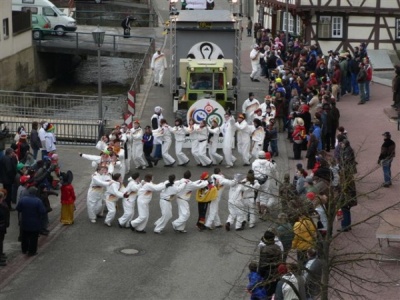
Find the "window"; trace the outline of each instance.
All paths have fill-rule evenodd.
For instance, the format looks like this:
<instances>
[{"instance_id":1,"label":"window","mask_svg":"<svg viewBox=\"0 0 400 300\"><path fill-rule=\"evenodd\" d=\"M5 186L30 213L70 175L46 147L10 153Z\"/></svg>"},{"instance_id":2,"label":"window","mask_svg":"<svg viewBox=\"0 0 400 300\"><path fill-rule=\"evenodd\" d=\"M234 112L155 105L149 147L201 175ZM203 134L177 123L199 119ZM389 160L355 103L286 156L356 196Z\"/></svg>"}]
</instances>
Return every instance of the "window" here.
<instances>
[{"instance_id":1,"label":"window","mask_svg":"<svg viewBox=\"0 0 400 300\"><path fill-rule=\"evenodd\" d=\"M30 11L32 14L37 14L38 12L38 8L36 7L22 7L21 11L26 12Z\"/></svg>"},{"instance_id":2,"label":"window","mask_svg":"<svg viewBox=\"0 0 400 300\"><path fill-rule=\"evenodd\" d=\"M6 18L4 19L3 20L3 35L5 39L9 37L9 20L10 19Z\"/></svg>"},{"instance_id":3,"label":"window","mask_svg":"<svg viewBox=\"0 0 400 300\"><path fill-rule=\"evenodd\" d=\"M296 32L294 32L298 35L302 34L301 33L301 23L302 25L301 20L301 19L298 15L296 18Z\"/></svg>"},{"instance_id":4,"label":"window","mask_svg":"<svg viewBox=\"0 0 400 300\"><path fill-rule=\"evenodd\" d=\"M36 24L34 25L38 24L38 18L36 16L32 16L32 24Z\"/></svg>"},{"instance_id":5,"label":"window","mask_svg":"<svg viewBox=\"0 0 400 300\"><path fill-rule=\"evenodd\" d=\"M331 18L326 16L320 16L318 27L318 37L321 38L330 38L330 32L331 22Z\"/></svg>"},{"instance_id":6,"label":"window","mask_svg":"<svg viewBox=\"0 0 400 300\"><path fill-rule=\"evenodd\" d=\"M343 18L341 17L332 17L332 38L342 38L343 36Z\"/></svg>"},{"instance_id":7,"label":"window","mask_svg":"<svg viewBox=\"0 0 400 300\"><path fill-rule=\"evenodd\" d=\"M49 17L57 16L51 7L43 7L43 14L46 16L51 16Z\"/></svg>"},{"instance_id":8,"label":"window","mask_svg":"<svg viewBox=\"0 0 400 300\"><path fill-rule=\"evenodd\" d=\"M289 21L289 28L288 32L294 33L294 18L289 12L289 18L288 23ZM286 12L283 12L283 17L282 22L283 20L282 26L282 30L286 32L288 30L286 29L287 19Z\"/></svg>"},{"instance_id":9,"label":"window","mask_svg":"<svg viewBox=\"0 0 400 300\"><path fill-rule=\"evenodd\" d=\"M35 0L22 0L22 3L34 4L35 2Z\"/></svg>"},{"instance_id":10,"label":"window","mask_svg":"<svg viewBox=\"0 0 400 300\"><path fill-rule=\"evenodd\" d=\"M343 17L333 16L335 17L325 16L321 16L319 17L318 30L318 37L321 38L342 38L343 36Z\"/></svg>"},{"instance_id":11,"label":"window","mask_svg":"<svg viewBox=\"0 0 400 300\"><path fill-rule=\"evenodd\" d=\"M400 19L396 19L396 27L395 25L396 29L396 39L400 39Z\"/></svg>"}]
</instances>

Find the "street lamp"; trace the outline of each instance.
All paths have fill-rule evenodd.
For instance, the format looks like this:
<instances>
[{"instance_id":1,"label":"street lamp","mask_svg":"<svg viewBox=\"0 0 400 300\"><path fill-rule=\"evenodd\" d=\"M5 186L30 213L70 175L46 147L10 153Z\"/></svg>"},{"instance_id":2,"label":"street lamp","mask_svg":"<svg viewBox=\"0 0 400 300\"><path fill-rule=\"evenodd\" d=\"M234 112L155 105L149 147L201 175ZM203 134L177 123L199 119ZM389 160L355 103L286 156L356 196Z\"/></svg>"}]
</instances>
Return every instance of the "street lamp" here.
<instances>
[{"instance_id":1,"label":"street lamp","mask_svg":"<svg viewBox=\"0 0 400 300\"><path fill-rule=\"evenodd\" d=\"M103 113L102 92L102 88L101 67L101 47L104 41L105 33L105 31L99 28L99 25L92 33L93 38L94 42L97 47L98 65L98 109L99 129L98 134L100 139L103 134L104 130Z\"/></svg>"}]
</instances>

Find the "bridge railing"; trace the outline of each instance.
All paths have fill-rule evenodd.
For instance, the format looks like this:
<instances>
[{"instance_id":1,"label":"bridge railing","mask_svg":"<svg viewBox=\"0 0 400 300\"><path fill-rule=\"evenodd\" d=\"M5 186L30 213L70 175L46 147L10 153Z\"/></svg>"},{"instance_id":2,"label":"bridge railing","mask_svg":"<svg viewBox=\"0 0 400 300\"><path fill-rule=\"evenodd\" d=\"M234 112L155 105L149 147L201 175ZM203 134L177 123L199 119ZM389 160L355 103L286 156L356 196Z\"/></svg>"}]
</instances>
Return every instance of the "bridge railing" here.
<instances>
[{"instance_id":1,"label":"bridge railing","mask_svg":"<svg viewBox=\"0 0 400 300\"><path fill-rule=\"evenodd\" d=\"M148 46L155 42L153 37L145 36L131 36L126 38L122 35L106 33L104 39L101 49L116 52L121 51L123 47L130 47L134 46L135 48L142 47L150 47ZM93 38L91 32L71 32L67 34L67 38L60 37L60 40L58 40L58 44L65 43L69 45L74 42L75 50L82 49L86 49L90 48L97 49L94 43ZM42 45L43 41L47 42L46 38L43 40L38 40L36 44L39 49ZM57 34L57 31L50 31L55 35Z\"/></svg>"},{"instance_id":2,"label":"bridge railing","mask_svg":"<svg viewBox=\"0 0 400 300\"><path fill-rule=\"evenodd\" d=\"M155 51L155 40L153 39L151 44L149 48L147 50L142 61L141 62L136 75L130 87L130 90L132 90L136 92L136 93L140 93L140 87L144 82L144 77L146 73L150 66L152 57Z\"/></svg>"},{"instance_id":3,"label":"bridge railing","mask_svg":"<svg viewBox=\"0 0 400 300\"><path fill-rule=\"evenodd\" d=\"M128 14L127 12L109 11L95 11L81 10L77 10L75 14L78 25L95 25L116 27L120 27L122 21L126 18ZM132 15L137 19L130 24L135 27L158 27L158 19L157 15L153 9L148 13L138 13L136 12Z\"/></svg>"},{"instance_id":4,"label":"bridge railing","mask_svg":"<svg viewBox=\"0 0 400 300\"><path fill-rule=\"evenodd\" d=\"M70 144L91 145L95 145L98 140L98 132L99 128L98 124L81 121L82 122L75 121L75 123L56 121L49 119L45 120L51 123L55 126L55 135L57 140L57 144ZM13 141L18 128L22 125L25 129L28 135L28 140L30 137L30 133L32 129L32 121L40 121L41 119L28 118L16 120L15 118L6 117L1 119L9 129L9 135L6 142L10 145Z\"/></svg>"},{"instance_id":5,"label":"bridge railing","mask_svg":"<svg viewBox=\"0 0 400 300\"><path fill-rule=\"evenodd\" d=\"M54 122L65 122L65 123L85 120L85 122L96 123L98 119L98 100L97 96L90 96L67 94L56 94L6 91L0 90L0 114L2 118L7 117L12 118L16 121L22 121L26 118L35 119L50 119ZM123 111L124 101L118 97L112 97L102 96L103 106L103 111L110 115L117 116L121 116Z\"/></svg>"}]
</instances>

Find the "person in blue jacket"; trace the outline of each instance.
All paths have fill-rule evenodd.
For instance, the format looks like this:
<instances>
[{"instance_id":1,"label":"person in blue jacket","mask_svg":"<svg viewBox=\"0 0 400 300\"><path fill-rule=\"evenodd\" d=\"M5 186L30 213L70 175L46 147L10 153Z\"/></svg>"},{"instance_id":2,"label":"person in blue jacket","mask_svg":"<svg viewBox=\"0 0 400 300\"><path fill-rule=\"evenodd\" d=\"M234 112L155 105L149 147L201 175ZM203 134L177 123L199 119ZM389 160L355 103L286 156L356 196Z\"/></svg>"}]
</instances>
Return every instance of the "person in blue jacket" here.
<instances>
[{"instance_id":1,"label":"person in blue jacket","mask_svg":"<svg viewBox=\"0 0 400 300\"><path fill-rule=\"evenodd\" d=\"M21 230L21 249L23 254L27 254L30 256L37 255L37 248L39 233L41 230L44 216L47 212L45 207L42 201L38 196L38 191L36 187L30 187L28 190L28 195L22 197L18 203L16 210L18 211L19 215Z\"/></svg>"},{"instance_id":2,"label":"person in blue jacket","mask_svg":"<svg viewBox=\"0 0 400 300\"><path fill-rule=\"evenodd\" d=\"M251 300L266 300L267 298L267 291L264 284L263 283L263 278L257 271L258 266L256 262L250 262L249 267L250 272L248 275L249 283L246 288L247 288L247 290L251 295Z\"/></svg>"}]
</instances>

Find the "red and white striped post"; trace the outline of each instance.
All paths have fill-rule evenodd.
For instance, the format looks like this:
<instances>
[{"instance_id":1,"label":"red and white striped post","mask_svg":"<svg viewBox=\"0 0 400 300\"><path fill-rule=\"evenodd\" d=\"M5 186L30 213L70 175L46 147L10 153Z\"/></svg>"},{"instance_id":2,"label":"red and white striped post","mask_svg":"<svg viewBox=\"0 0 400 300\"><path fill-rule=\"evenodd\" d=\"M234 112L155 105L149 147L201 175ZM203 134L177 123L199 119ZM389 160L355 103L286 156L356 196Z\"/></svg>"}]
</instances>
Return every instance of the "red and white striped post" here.
<instances>
[{"instance_id":1,"label":"red and white striped post","mask_svg":"<svg viewBox=\"0 0 400 300\"><path fill-rule=\"evenodd\" d=\"M124 115L124 122L127 124L128 128L132 128L133 122L133 117L135 114L135 107L136 95L135 91L129 90L131 91L128 91L127 103L128 107L128 113Z\"/></svg>"}]
</instances>

